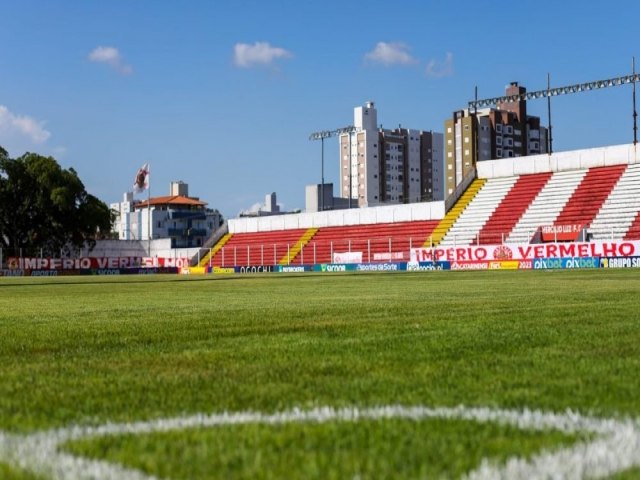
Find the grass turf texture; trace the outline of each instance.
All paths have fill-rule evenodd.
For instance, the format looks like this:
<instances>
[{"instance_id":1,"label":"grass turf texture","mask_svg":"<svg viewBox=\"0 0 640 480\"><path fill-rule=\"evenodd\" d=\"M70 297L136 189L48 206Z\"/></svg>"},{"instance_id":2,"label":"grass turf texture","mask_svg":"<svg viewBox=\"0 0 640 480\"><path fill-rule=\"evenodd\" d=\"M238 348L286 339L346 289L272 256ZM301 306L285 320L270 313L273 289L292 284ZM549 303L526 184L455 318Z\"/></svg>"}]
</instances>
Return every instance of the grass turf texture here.
<instances>
[{"instance_id":1,"label":"grass turf texture","mask_svg":"<svg viewBox=\"0 0 640 480\"><path fill-rule=\"evenodd\" d=\"M75 423L121 422L174 416L186 413L249 410L271 412L295 407L334 406L370 406L392 404L445 406L458 404L563 411L569 407L588 414L638 416L640 356L636 353L640 341L638 272L631 270L448 272L423 273L231 277L177 277L0 279L0 429L23 433ZM551 446L562 440L555 434L529 434L477 425L458 429L454 426L428 430L451 446L438 453L434 471L455 475L460 457L502 457L513 452L506 445L518 438L518 453L527 455L542 445ZM166 461L166 451L182 448L198 451L216 451L212 432L185 432L115 440L115 446L105 444L106 439L81 443L84 454L128 457L133 462L157 455ZM343 431L332 423L316 430L294 425L269 433L258 427L225 427L225 455L233 456L235 443L265 445L306 432L322 452L327 430ZM352 465L386 461L383 451L389 435L373 432L373 443L361 447L357 432L351 441L354 451ZM178 455L167 467L176 478L193 478L202 464L189 465ZM432 441L427 438L411 447L422 459L410 469L419 476ZM482 442L468 441L468 428L479 438L496 429L489 437L506 444L493 452ZM371 428L402 437L404 421ZM249 475L238 460L229 474ZM353 473L348 469L334 471L339 478ZM277 466L279 459L267 458L265 465ZM389 456L388 473L397 468Z\"/></svg>"},{"instance_id":2,"label":"grass turf texture","mask_svg":"<svg viewBox=\"0 0 640 480\"><path fill-rule=\"evenodd\" d=\"M0 463L0 478L4 480L44 480L42 477L34 475L28 472L21 471L11 467L3 463Z\"/></svg>"},{"instance_id":3,"label":"grass turf texture","mask_svg":"<svg viewBox=\"0 0 640 480\"><path fill-rule=\"evenodd\" d=\"M225 479L238 475L244 478L363 478L457 478L480 464L483 457L502 462L512 455L527 456L541 449L557 445L570 445L575 438L558 433L522 431L512 427L460 421L442 420L411 421L392 419L322 424L295 424L271 426L250 425L136 436L109 437L73 443L66 449L84 456L98 456L165 478L201 480L213 478Z\"/></svg>"}]
</instances>

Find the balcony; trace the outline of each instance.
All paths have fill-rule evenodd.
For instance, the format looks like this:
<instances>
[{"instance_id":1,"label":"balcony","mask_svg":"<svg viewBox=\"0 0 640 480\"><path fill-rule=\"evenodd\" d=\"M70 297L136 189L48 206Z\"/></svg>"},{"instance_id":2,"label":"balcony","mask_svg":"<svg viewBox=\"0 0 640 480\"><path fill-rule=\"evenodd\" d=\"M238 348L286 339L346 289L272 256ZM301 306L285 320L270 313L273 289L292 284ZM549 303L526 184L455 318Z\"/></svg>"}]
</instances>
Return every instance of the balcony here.
<instances>
[{"instance_id":1,"label":"balcony","mask_svg":"<svg viewBox=\"0 0 640 480\"><path fill-rule=\"evenodd\" d=\"M204 211L199 211L177 210L170 210L168 218L173 220L174 219L182 219L201 220L205 220L206 216Z\"/></svg>"},{"instance_id":2,"label":"balcony","mask_svg":"<svg viewBox=\"0 0 640 480\"><path fill-rule=\"evenodd\" d=\"M171 237L185 238L190 237L203 237L207 235L206 229L198 228L168 228L168 236Z\"/></svg>"}]
</instances>

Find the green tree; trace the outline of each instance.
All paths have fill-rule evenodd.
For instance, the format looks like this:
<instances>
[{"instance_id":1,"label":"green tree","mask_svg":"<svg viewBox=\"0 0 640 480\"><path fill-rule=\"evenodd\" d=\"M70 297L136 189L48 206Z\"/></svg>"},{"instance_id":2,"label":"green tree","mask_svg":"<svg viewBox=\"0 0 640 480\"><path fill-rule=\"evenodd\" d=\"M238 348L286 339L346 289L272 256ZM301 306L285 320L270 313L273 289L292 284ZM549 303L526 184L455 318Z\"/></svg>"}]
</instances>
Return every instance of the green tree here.
<instances>
[{"instance_id":1,"label":"green tree","mask_svg":"<svg viewBox=\"0 0 640 480\"><path fill-rule=\"evenodd\" d=\"M86 246L90 248L94 248L96 238L102 235L108 235L111 229L112 216L108 206L86 191L74 168L62 169L54 158L28 153L17 159L10 159L5 149L0 146L0 244L10 256L21 252L25 256L39 255L58 256L62 253L67 254Z\"/></svg>"}]
</instances>

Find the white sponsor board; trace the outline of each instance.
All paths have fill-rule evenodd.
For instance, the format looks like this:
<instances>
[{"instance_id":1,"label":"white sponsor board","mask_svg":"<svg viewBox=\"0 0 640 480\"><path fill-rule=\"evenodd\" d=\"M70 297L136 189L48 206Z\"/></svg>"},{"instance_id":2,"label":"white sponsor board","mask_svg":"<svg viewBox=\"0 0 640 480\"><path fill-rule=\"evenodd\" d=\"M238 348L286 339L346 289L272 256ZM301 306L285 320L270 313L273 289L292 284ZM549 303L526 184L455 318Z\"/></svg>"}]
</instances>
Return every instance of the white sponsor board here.
<instances>
[{"instance_id":1,"label":"white sponsor board","mask_svg":"<svg viewBox=\"0 0 640 480\"><path fill-rule=\"evenodd\" d=\"M341 252L343 253L333 252L333 263L342 264L362 263L363 252Z\"/></svg>"},{"instance_id":2,"label":"white sponsor board","mask_svg":"<svg viewBox=\"0 0 640 480\"><path fill-rule=\"evenodd\" d=\"M512 244L492 245L412 248L410 253L411 261L425 262L436 261L450 261L454 262L473 261L508 260L532 260L536 258L597 257L623 257L640 256L640 241L603 241L535 244Z\"/></svg>"}]
</instances>

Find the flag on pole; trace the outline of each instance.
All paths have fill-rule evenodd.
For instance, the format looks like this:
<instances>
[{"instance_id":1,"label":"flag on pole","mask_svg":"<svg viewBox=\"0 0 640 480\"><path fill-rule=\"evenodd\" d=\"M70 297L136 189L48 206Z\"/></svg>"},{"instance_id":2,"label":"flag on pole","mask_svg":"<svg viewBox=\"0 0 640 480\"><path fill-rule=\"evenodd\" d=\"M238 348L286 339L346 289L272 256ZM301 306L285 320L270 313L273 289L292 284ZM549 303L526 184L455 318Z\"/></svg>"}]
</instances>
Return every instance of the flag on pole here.
<instances>
[{"instance_id":1,"label":"flag on pole","mask_svg":"<svg viewBox=\"0 0 640 480\"><path fill-rule=\"evenodd\" d=\"M150 171L149 164L145 163L138 171L135 177L133 188L135 193L141 193L149 188L149 175Z\"/></svg>"}]
</instances>

